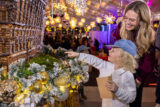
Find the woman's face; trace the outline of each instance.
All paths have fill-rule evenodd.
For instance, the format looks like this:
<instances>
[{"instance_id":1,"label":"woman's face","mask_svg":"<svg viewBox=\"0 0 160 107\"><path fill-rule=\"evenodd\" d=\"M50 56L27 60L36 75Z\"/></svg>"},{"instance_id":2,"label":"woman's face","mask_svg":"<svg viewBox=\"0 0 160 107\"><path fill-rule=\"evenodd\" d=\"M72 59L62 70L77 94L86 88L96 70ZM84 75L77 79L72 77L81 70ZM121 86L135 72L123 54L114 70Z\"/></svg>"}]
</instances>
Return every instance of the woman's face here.
<instances>
[{"instance_id":1,"label":"woman's face","mask_svg":"<svg viewBox=\"0 0 160 107\"><path fill-rule=\"evenodd\" d=\"M125 15L124 18L124 19L126 30L130 31L136 29L139 23L139 17L137 13L132 10L128 10Z\"/></svg>"},{"instance_id":2,"label":"woman's face","mask_svg":"<svg viewBox=\"0 0 160 107\"><path fill-rule=\"evenodd\" d=\"M117 63L118 56L119 58L120 56L120 50L121 52L120 48L113 48L109 51L109 55L108 60L109 61L115 64L116 63Z\"/></svg>"}]
</instances>

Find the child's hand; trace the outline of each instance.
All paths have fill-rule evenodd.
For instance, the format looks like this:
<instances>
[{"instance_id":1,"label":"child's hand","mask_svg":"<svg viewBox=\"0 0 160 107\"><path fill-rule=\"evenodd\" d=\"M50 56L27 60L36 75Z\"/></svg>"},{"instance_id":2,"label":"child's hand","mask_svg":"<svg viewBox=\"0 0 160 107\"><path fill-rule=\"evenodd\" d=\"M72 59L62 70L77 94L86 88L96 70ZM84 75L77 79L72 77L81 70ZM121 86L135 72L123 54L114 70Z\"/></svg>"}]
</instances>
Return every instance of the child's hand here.
<instances>
[{"instance_id":1,"label":"child's hand","mask_svg":"<svg viewBox=\"0 0 160 107\"><path fill-rule=\"evenodd\" d=\"M107 89L113 92L116 92L118 90L118 86L111 80L108 80L106 84Z\"/></svg>"},{"instance_id":2,"label":"child's hand","mask_svg":"<svg viewBox=\"0 0 160 107\"><path fill-rule=\"evenodd\" d=\"M72 58L73 57L78 57L79 55L79 53L77 52L67 51L69 52L65 52L68 56L68 57Z\"/></svg>"}]
</instances>

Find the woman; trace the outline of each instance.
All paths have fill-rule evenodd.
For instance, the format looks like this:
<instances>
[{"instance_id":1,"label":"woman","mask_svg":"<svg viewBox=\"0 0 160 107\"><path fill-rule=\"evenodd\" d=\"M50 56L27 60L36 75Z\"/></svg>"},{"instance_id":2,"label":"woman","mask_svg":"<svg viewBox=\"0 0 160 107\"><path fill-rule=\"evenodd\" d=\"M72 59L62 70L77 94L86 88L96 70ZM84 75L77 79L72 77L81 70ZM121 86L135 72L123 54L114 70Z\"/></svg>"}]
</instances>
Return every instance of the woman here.
<instances>
[{"instance_id":1,"label":"woman","mask_svg":"<svg viewBox=\"0 0 160 107\"><path fill-rule=\"evenodd\" d=\"M150 10L147 6L145 2L139 1L135 1L128 5L125 10L124 15L117 28L114 34L112 35L117 39L115 40L124 39L128 39L132 41L137 45L138 51L137 60L138 58L139 67L135 75L135 79L138 87L137 90L137 96L135 102L134 101L131 105L130 103L130 107L141 107L141 103L142 93L143 83L147 83L148 81L149 75L150 77L152 73L151 72L155 63L154 50L153 46L155 41L155 33L151 26L151 15Z\"/></svg>"},{"instance_id":2,"label":"woman","mask_svg":"<svg viewBox=\"0 0 160 107\"><path fill-rule=\"evenodd\" d=\"M156 56L158 60L158 64L157 69L158 67L158 74L159 72L158 76L156 90L156 106L154 107L160 107L160 23L159 21L159 26L157 30L156 39L156 45L157 49L156 52Z\"/></svg>"}]
</instances>

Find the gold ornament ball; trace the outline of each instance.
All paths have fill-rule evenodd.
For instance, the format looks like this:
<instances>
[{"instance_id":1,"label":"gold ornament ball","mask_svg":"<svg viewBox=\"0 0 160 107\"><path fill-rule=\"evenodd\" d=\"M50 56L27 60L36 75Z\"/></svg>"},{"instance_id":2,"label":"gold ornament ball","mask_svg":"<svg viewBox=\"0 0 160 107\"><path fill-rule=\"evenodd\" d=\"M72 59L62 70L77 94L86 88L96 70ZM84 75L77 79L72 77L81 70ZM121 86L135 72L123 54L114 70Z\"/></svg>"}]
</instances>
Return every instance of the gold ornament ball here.
<instances>
[{"instance_id":1,"label":"gold ornament ball","mask_svg":"<svg viewBox=\"0 0 160 107\"><path fill-rule=\"evenodd\" d=\"M42 84L46 84L47 83L49 79L49 75L48 74L46 71L42 71L41 73L40 71L41 79Z\"/></svg>"},{"instance_id":2,"label":"gold ornament ball","mask_svg":"<svg viewBox=\"0 0 160 107\"><path fill-rule=\"evenodd\" d=\"M68 76L61 76L55 79L54 80L55 85L60 86L64 86L68 84L69 80Z\"/></svg>"},{"instance_id":3,"label":"gold ornament ball","mask_svg":"<svg viewBox=\"0 0 160 107\"><path fill-rule=\"evenodd\" d=\"M33 91L36 93L40 93L42 89L42 85L40 81L36 81L33 85Z\"/></svg>"},{"instance_id":4,"label":"gold ornament ball","mask_svg":"<svg viewBox=\"0 0 160 107\"><path fill-rule=\"evenodd\" d=\"M5 78L7 75L7 70L3 70L2 73L2 74Z\"/></svg>"},{"instance_id":5,"label":"gold ornament ball","mask_svg":"<svg viewBox=\"0 0 160 107\"><path fill-rule=\"evenodd\" d=\"M47 103L46 105L43 105L43 107L48 107Z\"/></svg>"},{"instance_id":6,"label":"gold ornament ball","mask_svg":"<svg viewBox=\"0 0 160 107\"><path fill-rule=\"evenodd\" d=\"M56 54L56 49L54 49L53 48L52 53Z\"/></svg>"},{"instance_id":7,"label":"gold ornament ball","mask_svg":"<svg viewBox=\"0 0 160 107\"><path fill-rule=\"evenodd\" d=\"M77 82L82 82L84 79L83 75L79 74L75 76L77 77L76 78Z\"/></svg>"},{"instance_id":8,"label":"gold ornament ball","mask_svg":"<svg viewBox=\"0 0 160 107\"><path fill-rule=\"evenodd\" d=\"M52 88L52 84L50 83L49 83L45 85L42 85L42 91L45 92L49 92Z\"/></svg>"}]
</instances>

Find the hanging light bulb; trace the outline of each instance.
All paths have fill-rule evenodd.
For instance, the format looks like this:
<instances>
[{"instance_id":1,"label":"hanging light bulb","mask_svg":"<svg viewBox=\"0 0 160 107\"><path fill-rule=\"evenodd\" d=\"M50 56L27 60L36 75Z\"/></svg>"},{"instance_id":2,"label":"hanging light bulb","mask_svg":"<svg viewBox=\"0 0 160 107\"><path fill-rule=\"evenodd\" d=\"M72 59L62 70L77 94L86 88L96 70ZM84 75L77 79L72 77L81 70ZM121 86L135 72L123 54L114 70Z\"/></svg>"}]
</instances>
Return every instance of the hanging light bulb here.
<instances>
[{"instance_id":1,"label":"hanging light bulb","mask_svg":"<svg viewBox=\"0 0 160 107\"><path fill-rule=\"evenodd\" d=\"M47 19L46 24L47 25L51 24L50 23Z\"/></svg>"},{"instance_id":2,"label":"hanging light bulb","mask_svg":"<svg viewBox=\"0 0 160 107\"><path fill-rule=\"evenodd\" d=\"M96 8L98 9L100 6L100 4L96 4L95 7Z\"/></svg>"},{"instance_id":3,"label":"hanging light bulb","mask_svg":"<svg viewBox=\"0 0 160 107\"><path fill-rule=\"evenodd\" d=\"M101 23L102 21L103 20L99 17L96 18L97 23Z\"/></svg>"},{"instance_id":4,"label":"hanging light bulb","mask_svg":"<svg viewBox=\"0 0 160 107\"><path fill-rule=\"evenodd\" d=\"M54 25L55 23L55 21L53 20L51 20L51 24Z\"/></svg>"},{"instance_id":5,"label":"hanging light bulb","mask_svg":"<svg viewBox=\"0 0 160 107\"><path fill-rule=\"evenodd\" d=\"M77 8L76 11L76 15L80 16L82 14L82 10L79 8Z\"/></svg>"},{"instance_id":6,"label":"hanging light bulb","mask_svg":"<svg viewBox=\"0 0 160 107\"><path fill-rule=\"evenodd\" d=\"M85 10L86 10L86 13L89 9L87 6Z\"/></svg>"},{"instance_id":7,"label":"hanging light bulb","mask_svg":"<svg viewBox=\"0 0 160 107\"><path fill-rule=\"evenodd\" d=\"M95 14L97 12L93 10L92 13L93 14Z\"/></svg>"},{"instance_id":8,"label":"hanging light bulb","mask_svg":"<svg viewBox=\"0 0 160 107\"><path fill-rule=\"evenodd\" d=\"M46 10L50 10L50 8L47 4L46 9Z\"/></svg>"},{"instance_id":9,"label":"hanging light bulb","mask_svg":"<svg viewBox=\"0 0 160 107\"><path fill-rule=\"evenodd\" d=\"M68 16L64 18L67 20L70 20L70 17Z\"/></svg>"},{"instance_id":10,"label":"hanging light bulb","mask_svg":"<svg viewBox=\"0 0 160 107\"><path fill-rule=\"evenodd\" d=\"M46 17L50 20L54 19L50 16L48 16Z\"/></svg>"},{"instance_id":11,"label":"hanging light bulb","mask_svg":"<svg viewBox=\"0 0 160 107\"><path fill-rule=\"evenodd\" d=\"M87 3L87 5L91 5L91 0L88 0Z\"/></svg>"},{"instance_id":12,"label":"hanging light bulb","mask_svg":"<svg viewBox=\"0 0 160 107\"><path fill-rule=\"evenodd\" d=\"M66 20L69 20L70 18L68 13L66 11L64 17Z\"/></svg>"},{"instance_id":13,"label":"hanging light bulb","mask_svg":"<svg viewBox=\"0 0 160 107\"><path fill-rule=\"evenodd\" d=\"M56 17L55 21L57 22L55 23L60 23L61 21L60 17Z\"/></svg>"},{"instance_id":14,"label":"hanging light bulb","mask_svg":"<svg viewBox=\"0 0 160 107\"><path fill-rule=\"evenodd\" d=\"M92 28L89 26L87 26L87 30L90 30Z\"/></svg>"},{"instance_id":15,"label":"hanging light bulb","mask_svg":"<svg viewBox=\"0 0 160 107\"><path fill-rule=\"evenodd\" d=\"M101 5L103 7L105 7L106 3L107 2L102 2Z\"/></svg>"},{"instance_id":16,"label":"hanging light bulb","mask_svg":"<svg viewBox=\"0 0 160 107\"><path fill-rule=\"evenodd\" d=\"M62 28L62 24L59 24L58 27L61 28Z\"/></svg>"},{"instance_id":17,"label":"hanging light bulb","mask_svg":"<svg viewBox=\"0 0 160 107\"><path fill-rule=\"evenodd\" d=\"M86 19L85 21L85 18L82 18L81 21L83 23L85 23Z\"/></svg>"},{"instance_id":18,"label":"hanging light bulb","mask_svg":"<svg viewBox=\"0 0 160 107\"><path fill-rule=\"evenodd\" d=\"M84 25L82 24L84 23L80 22L77 24L81 27Z\"/></svg>"},{"instance_id":19,"label":"hanging light bulb","mask_svg":"<svg viewBox=\"0 0 160 107\"><path fill-rule=\"evenodd\" d=\"M92 22L90 23L91 27L95 27L95 22Z\"/></svg>"},{"instance_id":20,"label":"hanging light bulb","mask_svg":"<svg viewBox=\"0 0 160 107\"><path fill-rule=\"evenodd\" d=\"M70 24L71 28L75 28L77 23L77 19L73 17L70 22Z\"/></svg>"}]
</instances>

